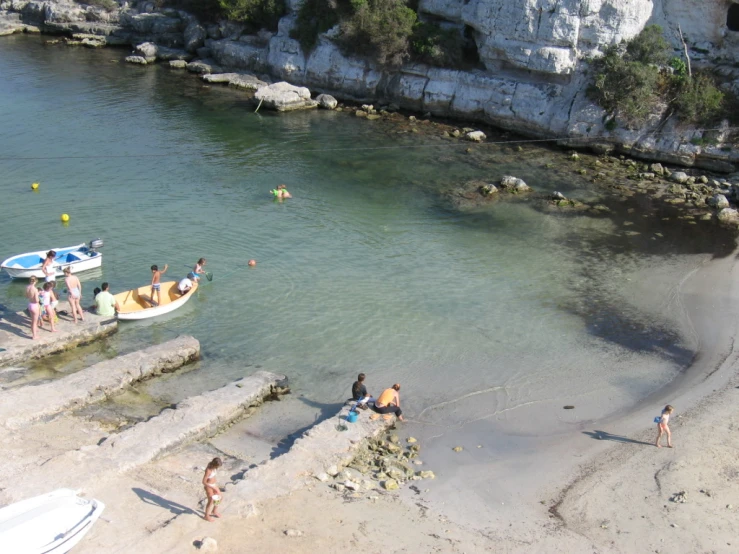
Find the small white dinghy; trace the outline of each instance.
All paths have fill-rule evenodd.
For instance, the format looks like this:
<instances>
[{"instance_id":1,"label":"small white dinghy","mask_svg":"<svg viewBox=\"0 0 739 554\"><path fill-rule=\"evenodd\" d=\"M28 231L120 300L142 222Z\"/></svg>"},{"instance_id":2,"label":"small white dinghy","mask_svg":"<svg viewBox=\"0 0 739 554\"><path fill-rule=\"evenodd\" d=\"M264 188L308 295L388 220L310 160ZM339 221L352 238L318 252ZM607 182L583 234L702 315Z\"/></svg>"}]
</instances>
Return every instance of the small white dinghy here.
<instances>
[{"instance_id":1,"label":"small white dinghy","mask_svg":"<svg viewBox=\"0 0 739 554\"><path fill-rule=\"evenodd\" d=\"M94 239L88 245L84 243L69 247L49 249L57 252L53 264L57 278L62 276L65 268L69 267L74 274L100 267L102 263L102 254L96 250L103 247L103 241L99 239ZM5 260L0 264L0 268L4 269L12 279L27 279L33 276L42 280L45 276L41 268L48 251L38 251L13 256Z\"/></svg>"},{"instance_id":2,"label":"small white dinghy","mask_svg":"<svg viewBox=\"0 0 739 554\"><path fill-rule=\"evenodd\" d=\"M63 554L69 552L87 533L103 511L105 507L102 502L92 499L80 498L75 491L68 489L59 489L49 493L28 499L0 508L0 551L15 554Z\"/></svg>"}]
</instances>

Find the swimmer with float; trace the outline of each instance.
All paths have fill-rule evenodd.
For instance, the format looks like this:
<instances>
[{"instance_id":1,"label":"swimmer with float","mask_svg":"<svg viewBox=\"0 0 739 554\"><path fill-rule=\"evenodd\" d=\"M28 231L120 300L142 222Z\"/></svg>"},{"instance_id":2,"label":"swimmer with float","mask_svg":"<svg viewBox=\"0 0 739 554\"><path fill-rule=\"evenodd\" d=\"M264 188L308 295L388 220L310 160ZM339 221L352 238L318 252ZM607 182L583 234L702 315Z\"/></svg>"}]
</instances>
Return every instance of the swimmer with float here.
<instances>
[{"instance_id":1,"label":"swimmer with float","mask_svg":"<svg viewBox=\"0 0 739 554\"><path fill-rule=\"evenodd\" d=\"M273 195L275 199L280 200L286 199L288 198L292 198L291 194L287 190L285 184L279 184L277 188L270 191Z\"/></svg>"}]
</instances>

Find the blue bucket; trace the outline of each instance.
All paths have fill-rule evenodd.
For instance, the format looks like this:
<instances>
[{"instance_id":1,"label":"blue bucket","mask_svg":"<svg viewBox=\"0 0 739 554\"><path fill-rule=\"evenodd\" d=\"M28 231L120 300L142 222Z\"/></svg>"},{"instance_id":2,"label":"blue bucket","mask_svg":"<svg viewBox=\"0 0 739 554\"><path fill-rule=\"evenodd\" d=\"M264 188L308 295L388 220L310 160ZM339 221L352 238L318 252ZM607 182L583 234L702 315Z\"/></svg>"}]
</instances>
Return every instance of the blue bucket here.
<instances>
[{"instance_id":1,"label":"blue bucket","mask_svg":"<svg viewBox=\"0 0 739 554\"><path fill-rule=\"evenodd\" d=\"M355 411L350 411L346 417L346 421L350 423L355 423L358 419L358 413Z\"/></svg>"}]
</instances>

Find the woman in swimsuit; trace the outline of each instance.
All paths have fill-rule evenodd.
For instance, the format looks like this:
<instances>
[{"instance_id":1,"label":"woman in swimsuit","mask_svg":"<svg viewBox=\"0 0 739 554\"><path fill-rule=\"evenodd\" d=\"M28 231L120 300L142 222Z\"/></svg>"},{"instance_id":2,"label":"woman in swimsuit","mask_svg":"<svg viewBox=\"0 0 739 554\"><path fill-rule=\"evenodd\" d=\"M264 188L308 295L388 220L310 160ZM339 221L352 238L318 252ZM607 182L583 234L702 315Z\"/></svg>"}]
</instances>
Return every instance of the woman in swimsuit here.
<instances>
[{"instance_id":1,"label":"woman in swimsuit","mask_svg":"<svg viewBox=\"0 0 739 554\"><path fill-rule=\"evenodd\" d=\"M31 320L31 325L32 339L34 340L38 339L38 327L40 314L39 297L39 293L36 287L37 280L36 277L31 277L25 292L26 297L29 301L28 308Z\"/></svg>"},{"instance_id":2,"label":"woman in swimsuit","mask_svg":"<svg viewBox=\"0 0 739 554\"><path fill-rule=\"evenodd\" d=\"M222 466L222 462L220 458L216 457L207 465L202 482L204 486L207 498L207 503L204 515L204 519L210 522L214 520L209 516L220 517L218 510L218 505L222 498L222 493L216 483L217 469Z\"/></svg>"},{"instance_id":3,"label":"woman in swimsuit","mask_svg":"<svg viewBox=\"0 0 739 554\"><path fill-rule=\"evenodd\" d=\"M44 312L39 320L39 326L43 327L43 317L45 314L48 318L52 332L58 332L55 328L55 319L56 315L52 301L54 298L53 290L53 285L50 281L43 284L43 290L41 293L41 304Z\"/></svg>"},{"instance_id":4,"label":"woman in swimsuit","mask_svg":"<svg viewBox=\"0 0 739 554\"><path fill-rule=\"evenodd\" d=\"M77 316L79 313L79 319L84 323L84 317L80 302L82 294L82 286L79 279L71 273L71 268L69 267L64 268L65 282L68 292L68 299L74 320L75 325L77 322Z\"/></svg>"},{"instance_id":5,"label":"woman in swimsuit","mask_svg":"<svg viewBox=\"0 0 739 554\"><path fill-rule=\"evenodd\" d=\"M51 282L55 284L55 278L56 270L53 264L56 256L56 251L50 250L47 254L45 259L40 270L44 273L46 282Z\"/></svg>"}]
</instances>

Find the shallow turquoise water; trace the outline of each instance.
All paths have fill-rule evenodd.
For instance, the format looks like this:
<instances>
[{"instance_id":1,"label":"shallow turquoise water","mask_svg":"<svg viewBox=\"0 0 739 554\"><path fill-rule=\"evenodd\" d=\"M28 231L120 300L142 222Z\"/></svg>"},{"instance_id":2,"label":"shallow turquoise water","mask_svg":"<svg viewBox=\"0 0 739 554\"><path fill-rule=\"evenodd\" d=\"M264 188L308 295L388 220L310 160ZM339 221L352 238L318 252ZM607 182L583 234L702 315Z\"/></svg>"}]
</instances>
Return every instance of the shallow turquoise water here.
<instances>
[{"instance_id":1,"label":"shallow turquoise water","mask_svg":"<svg viewBox=\"0 0 739 554\"><path fill-rule=\"evenodd\" d=\"M202 255L215 275L182 310L160 319L121 325L120 334L106 343L39 366L45 370L73 371L81 363L69 360L82 353L92 360L189 332L202 342L203 360L195 370L152 382L144 389L163 405L217 386L261 368L288 374L299 402L292 416L298 425L345 398L357 371L369 373L372 392L400 380L408 414L441 425L489 418L529 432L530 410L578 403L580 419L595 418L629 406L669 381L690 362L694 346L683 334L682 314L668 300L678 282L709 255L717 240L698 226L681 226L620 208L610 217L545 215L533 202L501 203L483 210L459 211L444 200L443 191L470 178L493 179L509 173L522 177L539 191L560 190L584 199L600 195L570 170L546 170L546 162L565 159L554 152L528 147L522 152L490 145L465 154L466 145L408 134L386 125L326 111L256 115L243 93L204 85L195 77L160 67L142 68L121 63L121 50L94 51L45 46L35 37L6 37L0 43L0 187L3 203L0 227L0 257L100 238L105 240L103 268L84 282L87 301L95 284L109 280L114 292L148 283L150 264L170 265L167 277L178 278ZM0 304L21 310L23 285L1 276ZM270 200L267 190L285 182L295 198L282 204ZM563 420L554 418L537 429L558 429ZM68 227L59 222L61 212L72 216ZM244 268L249 257L259 260L256 269ZM29 190L35 180L41 184L39 192Z\"/></svg>"}]
</instances>

